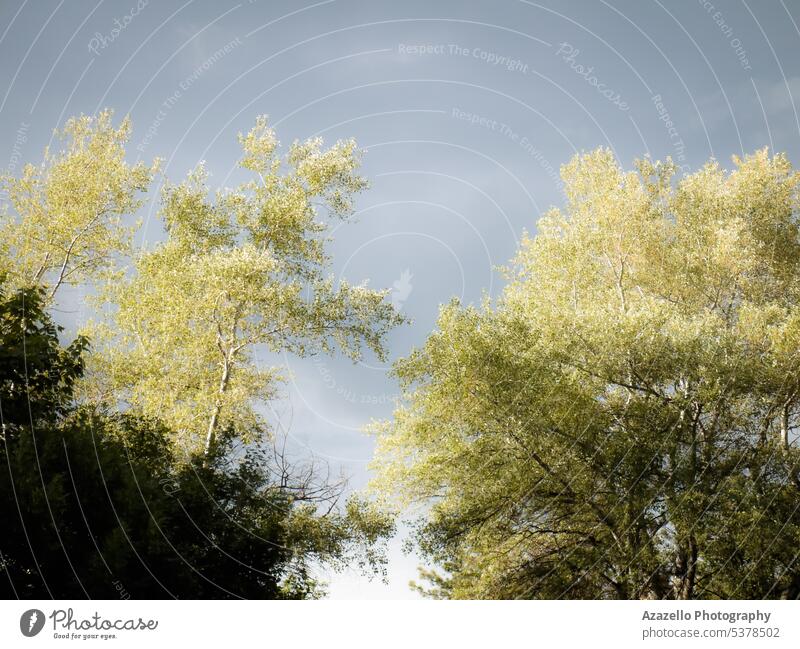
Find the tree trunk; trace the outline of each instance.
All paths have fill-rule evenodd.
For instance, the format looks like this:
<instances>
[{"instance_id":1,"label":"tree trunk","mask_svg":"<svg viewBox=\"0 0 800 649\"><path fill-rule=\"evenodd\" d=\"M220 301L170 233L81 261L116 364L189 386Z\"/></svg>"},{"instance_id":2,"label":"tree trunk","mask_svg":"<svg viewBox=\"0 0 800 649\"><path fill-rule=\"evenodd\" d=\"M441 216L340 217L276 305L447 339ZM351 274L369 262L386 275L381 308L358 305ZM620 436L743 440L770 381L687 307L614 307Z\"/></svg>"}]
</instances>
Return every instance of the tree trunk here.
<instances>
[{"instance_id":1,"label":"tree trunk","mask_svg":"<svg viewBox=\"0 0 800 649\"><path fill-rule=\"evenodd\" d=\"M689 554L686 578L684 581L684 586L682 594L682 599L688 600L693 598L695 584L696 580L698 549L696 540L693 534L691 535L689 543Z\"/></svg>"},{"instance_id":2,"label":"tree trunk","mask_svg":"<svg viewBox=\"0 0 800 649\"><path fill-rule=\"evenodd\" d=\"M207 458L213 448L216 441L216 431L222 406L221 402L221 398L226 391L230 376L230 359L226 356L223 363L223 372L221 378L218 392L219 396L216 402L209 421L205 443L204 454Z\"/></svg>"},{"instance_id":3,"label":"tree trunk","mask_svg":"<svg viewBox=\"0 0 800 649\"><path fill-rule=\"evenodd\" d=\"M790 405L788 401L783 407L781 414L781 418L780 441L783 448L788 449L789 445L789 409Z\"/></svg>"}]
</instances>

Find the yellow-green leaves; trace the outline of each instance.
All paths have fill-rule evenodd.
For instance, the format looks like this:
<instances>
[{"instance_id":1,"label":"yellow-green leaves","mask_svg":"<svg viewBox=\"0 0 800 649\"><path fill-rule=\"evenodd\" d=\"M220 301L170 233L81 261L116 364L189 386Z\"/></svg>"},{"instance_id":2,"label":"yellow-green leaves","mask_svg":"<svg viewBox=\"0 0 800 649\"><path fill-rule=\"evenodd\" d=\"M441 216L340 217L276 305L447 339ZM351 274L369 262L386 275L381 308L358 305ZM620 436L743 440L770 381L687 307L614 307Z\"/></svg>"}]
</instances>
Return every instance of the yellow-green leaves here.
<instances>
[{"instance_id":1,"label":"yellow-green leaves","mask_svg":"<svg viewBox=\"0 0 800 649\"><path fill-rule=\"evenodd\" d=\"M451 304L441 310L438 327L421 349L395 365L405 396L392 421L379 423L378 487L426 508L418 533L421 549L450 573L449 579L434 578L436 590L457 597L647 597L658 598L744 596L735 564L771 577L747 585L747 597L778 596L790 583L798 536L796 429L800 421L800 234L798 230L798 176L785 157L761 151L739 160L730 172L711 161L696 173L678 179L672 162L638 161L635 172L623 170L608 149L576 156L562 170L567 198L565 209L552 209L540 219L536 236L526 236L508 274L510 282L499 301L478 309ZM738 520L760 521L758 529L731 526L729 513L740 505L750 512Z\"/></svg>"},{"instance_id":2,"label":"yellow-green leaves","mask_svg":"<svg viewBox=\"0 0 800 649\"><path fill-rule=\"evenodd\" d=\"M230 213L225 209L208 203L207 174L204 166L200 165L189 173L186 181L178 185L166 184L162 192L162 215L171 240L177 248L178 254L209 251L231 245L235 242L236 234L235 222L231 222Z\"/></svg>"},{"instance_id":3,"label":"yellow-green leaves","mask_svg":"<svg viewBox=\"0 0 800 649\"><path fill-rule=\"evenodd\" d=\"M100 278L114 267L119 256L127 252L133 231L130 217L141 204L140 195L147 190L158 163L129 165L125 159L125 145L130 135L130 122L125 118L117 129L113 125L111 111L103 111L94 118L83 116L69 120L59 135L66 146L56 154L46 150L41 166L26 165L20 178L4 177L0 179L14 211L2 216L2 234L8 254L14 258L10 278L14 286L46 285L51 299L63 283L76 285Z\"/></svg>"},{"instance_id":4,"label":"yellow-green leaves","mask_svg":"<svg viewBox=\"0 0 800 649\"><path fill-rule=\"evenodd\" d=\"M97 330L105 342L97 379L111 382L111 393L139 411L161 418L179 434L178 444L188 450L210 449L218 434L234 432L248 441L265 432L267 426L259 413L259 404L274 397L280 376L278 370L257 362L256 352L329 353L337 349L356 360L365 346L382 356L384 334L401 320L380 292L325 277L324 235L327 225L318 208L328 208L328 216L347 216L353 195L366 185L356 174L358 163L354 144L343 142L325 150L319 140L293 144L288 154L279 158L277 140L264 118L259 118L253 130L239 138L245 153L241 165L258 176L235 189L209 196L204 169L196 169L183 183L165 188L161 211L167 230L167 240L139 256L128 279L108 285L103 296L115 307L108 322Z\"/></svg>"},{"instance_id":5,"label":"yellow-green leaves","mask_svg":"<svg viewBox=\"0 0 800 649\"><path fill-rule=\"evenodd\" d=\"M277 173L280 161L274 158L274 154L279 144L274 132L268 125L267 117L262 115L257 118L255 126L245 135L239 134L238 139L244 155L240 163L242 167L260 175L265 178Z\"/></svg>"}]
</instances>

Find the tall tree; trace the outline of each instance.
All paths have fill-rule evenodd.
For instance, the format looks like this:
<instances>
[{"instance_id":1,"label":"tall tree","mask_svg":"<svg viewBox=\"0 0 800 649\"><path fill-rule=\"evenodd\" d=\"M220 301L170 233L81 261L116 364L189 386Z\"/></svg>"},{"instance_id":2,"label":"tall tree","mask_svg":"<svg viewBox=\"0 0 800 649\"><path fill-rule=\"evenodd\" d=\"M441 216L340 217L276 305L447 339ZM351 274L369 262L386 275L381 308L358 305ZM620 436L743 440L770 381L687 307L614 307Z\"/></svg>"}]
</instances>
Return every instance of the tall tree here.
<instances>
[{"instance_id":1,"label":"tall tree","mask_svg":"<svg viewBox=\"0 0 800 649\"><path fill-rule=\"evenodd\" d=\"M800 238L798 231L798 175L784 156L769 157L765 150L739 160L731 173L711 162L694 174L676 179L674 164L639 161L635 173L622 170L608 150L578 156L561 170L568 196L565 210L552 209L539 222L536 236L526 237L509 273L509 285L497 303L468 308L453 302L442 309L437 330L421 348L395 366L406 397L392 420L378 426L380 487L409 501L429 504L419 526L420 548L446 572L432 575L434 596L467 597L709 598L799 597L800 585L800 460L795 431L800 415Z\"/></svg>"},{"instance_id":2,"label":"tall tree","mask_svg":"<svg viewBox=\"0 0 800 649\"><path fill-rule=\"evenodd\" d=\"M365 346L382 356L384 333L402 320L380 292L326 278L325 233L329 224L318 215L318 207L326 210L330 218L346 219L353 213L352 197L367 185L357 173L358 153L352 141L340 142L324 150L320 138L292 144L282 156L275 135L262 116L250 132L239 137L243 152L241 166L255 177L231 191L219 191L210 199L202 166L183 183L165 188L162 212L168 239L138 258L129 280L110 285L104 295L116 307L109 325L99 331L107 342L98 375L107 381L103 388L141 413L162 417L177 434L183 448L212 450L221 430L234 429L247 440L255 439L266 426L253 406L274 395L279 373L275 368L261 368L253 361L256 348L302 355L339 349L356 360Z\"/></svg>"},{"instance_id":3,"label":"tall tree","mask_svg":"<svg viewBox=\"0 0 800 649\"><path fill-rule=\"evenodd\" d=\"M118 128L113 125L111 111L103 111L95 117L82 116L70 119L58 134L66 147L55 154L46 149L40 166L29 164L24 167L21 177L0 176L0 185L7 194L12 211L0 214L0 234L4 253L2 262L12 285L17 287L46 285L48 299L52 300L60 287L66 284L77 285L101 278L114 269L120 256L128 251L134 226L127 221L141 204L141 194L146 191L158 166L158 160L149 166L141 162L131 165L125 161L125 145L130 136L131 124L126 117Z\"/></svg>"}]
</instances>

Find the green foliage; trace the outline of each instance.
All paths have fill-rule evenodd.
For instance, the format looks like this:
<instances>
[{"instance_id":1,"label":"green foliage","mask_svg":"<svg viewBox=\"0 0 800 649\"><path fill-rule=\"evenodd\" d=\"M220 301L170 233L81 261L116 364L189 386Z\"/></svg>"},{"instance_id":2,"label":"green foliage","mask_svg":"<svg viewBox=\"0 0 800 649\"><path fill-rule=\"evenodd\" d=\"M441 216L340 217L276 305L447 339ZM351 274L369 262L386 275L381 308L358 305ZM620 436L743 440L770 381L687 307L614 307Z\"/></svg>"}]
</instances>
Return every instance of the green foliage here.
<instances>
[{"instance_id":1,"label":"green foliage","mask_svg":"<svg viewBox=\"0 0 800 649\"><path fill-rule=\"evenodd\" d=\"M176 433L176 444L184 450L213 449L219 431L235 429L246 441L256 440L266 427L255 406L274 397L280 377L278 369L258 367L254 359L256 348L304 355L338 349L356 360L365 346L382 357L384 334L402 320L384 298L386 293L334 281L324 275L328 262L324 247L327 224L317 215L317 206L326 207L330 217L344 219L352 213L352 197L367 185L356 173L359 158L353 142L340 142L323 151L320 139L292 143L287 154L279 157L277 139L262 117L253 129L239 139L245 152L240 165L257 177L233 190L218 191L212 200L208 195L205 170L197 168L183 184L169 186L164 190L162 212L168 239L137 259L129 279L105 285L104 298L114 306L109 320L95 329L104 344L94 366L92 390L106 398L127 403L135 412L162 418Z\"/></svg>"},{"instance_id":2,"label":"green foliage","mask_svg":"<svg viewBox=\"0 0 800 649\"><path fill-rule=\"evenodd\" d=\"M0 178L13 211L0 219L0 418L2 425L0 516L12 525L0 541L3 592L10 597L193 597L303 598L320 596L324 587L314 576L314 566L340 567L354 562L371 575L383 569L382 539L392 532L392 519L357 497L341 503L344 485L318 480L318 466L294 465L277 449L255 407L276 394L278 371L255 364L255 348L303 354L341 350L355 361L366 347L382 357L384 333L401 320L379 292L326 278L325 223L316 212L321 205L336 219L351 216L353 195L367 186L357 174L358 153L352 140L324 149L319 139L293 143L284 157L264 117L240 140L244 151L242 164L256 179L210 199L202 166L182 184L165 186L162 209L167 239L138 258L127 275L118 263L129 254L133 227L129 224L158 167L124 161L131 122L114 127L110 110L69 120L60 135L66 147L56 155L46 151L41 166L26 165L20 178ZM110 310L108 320L88 329L98 344L91 354L85 335L62 348L60 332L45 310L62 285L92 283Z\"/></svg>"},{"instance_id":3,"label":"green foliage","mask_svg":"<svg viewBox=\"0 0 800 649\"><path fill-rule=\"evenodd\" d=\"M40 419L61 413L77 379L82 375L84 367L83 354L87 347L87 339L80 337L66 348L56 345L60 330L44 313L41 308L44 292L42 288L26 288L7 294L5 282L0 276L0 420L3 426L24 423L35 425Z\"/></svg>"},{"instance_id":4,"label":"green foliage","mask_svg":"<svg viewBox=\"0 0 800 649\"><path fill-rule=\"evenodd\" d=\"M384 559L380 540L392 531L392 521L356 499L338 508L341 489L318 480L312 467L293 468L284 456L262 445L235 450L221 443L207 456L176 457L171 440L175 435L159 421L87 407L74 409L73 388L83 370L84 338L62 348L58 340L59 330L43 309L43 290L23 289L0 297L0 413L3 419L0 452L0 518L7 522L0 543L0 596L7 598L165 598L303 598L321 596L324 586L313 576L313 566L359 563L369 574L381 570Z\"/></svg>"},{"instance_id":5,"label":"green foliage","mask_svg":"<svg viewBox=\"0 0 800 649\"><path fill-rule=\"evenodd\" d=\"M130 121L126 118L118 128L113 127L111 111L103 111L95 118L83 116L69 120L59 135L67 146L55 155L46 149L41 166L26 165L20 178L0 176L0 187L7 192L14 213L0 213L0 237L4 254L0 266L9 276L13 287L46 286L49 300L63 284L77 285L106 277L114 270L119 257L129 250L133 228L125 222L125 217L134 213L142 203L139 194L146 191L158 166L157 160L150 167L141 162L131 166L125 160L125 145L130 135Z\"/></svg>"},{"instance_id":6,"label":"green foliage","mask_svg":"<svg viewBox=\"0 0 800 649\"><path fill-rule=\"evenodd\" d=\"M797 222L799 176L784 156L757 152L726 173L713 161L694 174L677 180L673 164L639 161L637 173L621 170L608 150L578 156L562 169L568 200L565 211L553 209L540 220L536 237L526 237L509 273L510 284L497 304L474 308L452 303L442 309L437 329L421 348L395 366L406 397L391 422L378 423L380 488L407 501L428 504L417 535L421 550L446 572L433 575L433 595L465 598L766 598L799 596L800 460L794 433L800 411L800 241Z\"/></svg>"}]
</instances>

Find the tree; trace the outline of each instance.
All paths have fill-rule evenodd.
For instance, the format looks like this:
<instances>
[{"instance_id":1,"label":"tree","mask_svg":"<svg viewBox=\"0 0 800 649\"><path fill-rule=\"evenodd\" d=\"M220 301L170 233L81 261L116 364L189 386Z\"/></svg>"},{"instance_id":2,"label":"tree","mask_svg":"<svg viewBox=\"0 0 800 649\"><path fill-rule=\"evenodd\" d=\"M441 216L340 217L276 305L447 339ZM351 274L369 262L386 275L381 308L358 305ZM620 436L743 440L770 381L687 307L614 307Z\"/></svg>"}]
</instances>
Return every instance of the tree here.
<instances>
[{"instance_id":1,"label":"tree","mask_svg":"<svg viewBox=\"0 0 800 649\"><path fill-rule=\"evenodd\" d=\"M0 233L3 243L3 261L12 286L19 287L46 285L48 301L52 299L63 284L77 285L104 277L114 269L118 257L128 251L134 227L125 223L125 216L133 214L141 204L140 193L146 191L157 168L157 160L150 167L140 162L130 166L126 161L124 146L130 135L130 121L126 118L117 129L112 124L112 111L103 111L93 118L85 116L70 119L58 135L66 142L66 148L55 154L46 149L41 166L26 165L20 178L0 176L0 186L7 194L14 213L0 212Z\"/></svg>"},{"instance_id":2,"label":"tree","mask_svg":"<svg viewBox=\"0 0 800 649\"><path fill-rule=\"evenodd\" d=\"M101 392L145 415L158 415L177 433L177 442L183 449L212 451L221 430L235 430L247 441L257 439L267 426L254 407L262 400L273 398L279 377L278 369L258 367L254 360L255 349L304 355L332 351L336 346L353 359L359 358L365 345L381 357L385 332L402 320L380 292L326 278L325 223L317 214L318 207L326 208L332 218L346 219L352 214L352 196L367 185L356 173L359 158L353 141L340 142L326 150L319 139L293 143L285 156L279 155L277 139L264 118L259 118L253 130L239 137L244 153L240 166L257 178L231 191L218 191L213 200L208 197L205 171L198 167L184 183L164 189L162 212L168 239L137 259L129 279L107 286L104 297L115 306L110 321L98 331L106 342L96 371Z\"/></svg>"},{"instance_id":3,"label":"tree","mask_svg":"<svg viewBox=\"0 0 800 649\"><path fill-rule=\"evenodd\" d=\"M8 294L4 277L0 276L0 424L4 431L7 426L18 425L36 426L41 421L65 414L76 382L84 372L84 355L89 342L83 337L79 337L65 348L57 344L60 330L42 311L43 288L19 289Z\"/></svg>"},{"instance_id":4,"label":"tree","mask_svg":"<svg viewBox=\"0 0 800 649\"><path fill-rule=\"evenodd\" d=\"M696 173L676 179L674 164L638 161L636 173L623 171L607 149L576 157L562 169L567 195L566 208L550 210L539 222L536 236L526 237L509 273L509 283L498 303L471 307L454 302L442 308L436 333L395 368L405 396L392 421L378 424L380 487L405 501L428 504L417 531L421 550L446 572L433 574L434 596L478 598L765 598L800 596L800 455L795 443L800 403L800 242L797 213L799 177L783 154L771 157L763 150L736 162L730 173L712 161Z\"/></svg>"},{"instance_id":5,"label":"tree","mask_svg":"<svg viewBox=\"0 0 800 649\"><path fill-rule=\"evenodd\" d=\"M177 458L171 446L172 433L160 421L86 407L75 409L72 391L83 370L84 338L62 348L58 341L59 330L43 309L44 290L24 289L0 297L0 412L3 421L0 451L0 516L6 524L0 542L0 595L4 598L237 598L303 598L320 596L323 586L314 576L312 566L358 563L370 574L380 569L384 560L380 540L391 532L391 520L361 500L351 499L340 509L341 486L321 481L313 466L292 467L275 446L253 446L235 453L227 443L218 445L210 457Z\"/></svg>"}]
</instances>

